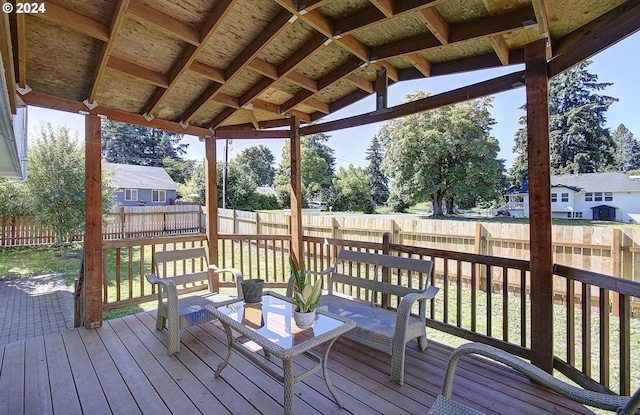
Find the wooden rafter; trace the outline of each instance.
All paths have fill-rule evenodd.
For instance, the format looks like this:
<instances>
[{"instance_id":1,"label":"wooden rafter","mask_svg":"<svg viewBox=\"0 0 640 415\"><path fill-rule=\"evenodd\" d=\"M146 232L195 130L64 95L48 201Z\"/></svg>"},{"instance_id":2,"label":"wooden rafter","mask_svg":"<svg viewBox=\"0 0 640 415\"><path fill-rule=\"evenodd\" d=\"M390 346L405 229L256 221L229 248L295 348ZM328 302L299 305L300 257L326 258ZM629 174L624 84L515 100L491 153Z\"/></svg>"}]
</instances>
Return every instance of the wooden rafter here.
<instances>
[{"instance_id":1,"label":"wooden rafter","mask_svg":"<svg viewBox=\"0 0 640 415\"><path fill-rule=\"evenodd\" d=\"M535 16L531 7L527 7L499 15L486 17L472 22L451 26L450 31L449 42L454 43L489 37L499 34L523 28L523 22L529 20L534 20ZM371 48L371 54L372 58L381 59L387 59L418 52L422 52L440 46L440 42L433 34L429 33Z\"/></svg>"},{"instance_id":2,"label":"wooden rafter","mask_svg":"<svg viewBox=\"0 0 640 415\"><path fill-rule=\"evenodd\" d=\"M14 63L17 83L20 88L26 88L26 34L25 13L10 13L10 20L13 20L13 25L15 29L12 33L12 40L14 57Z\"/></svg>"},{"instance_id":3,"label":"wooden rafter","mask_svg":"<svg viewBox=\"0 0 640 415\"><path fill-rule=\"evenodd\" d=\"M374 87L372 82L366 80L361 77L355 76L354 74L350 74L343 79L347 81L358 88L369 93L369 94L373 94L374 90Z\"/></svg>"},{"instance_id":4,"label":"wooden rafter","mask_svg":"<svg viewBox=\"0 0 640 415\"><path fill-rule=\"evenodd\" d=\"M236 0L222 0L216 4L213 11L202 26L200 32L201 37L199 46L191 45L187 46L181 57L172 69L169 75L169 84L168 88L159 88L146 105L144 111L148 116L153 115L154 111L158 108L161 102L176 85L180 77L191 65L195 60L198 54L207 42L213 35L225 18L231 11Z\"/></svg>"},{"instance_id":5,"label":"wooden rafter","mask_svg":"<svg viewBox=\"0 0 640 415\"><path fill-rule=\"evenodd\" d=\"M509 48L503 35L494 35L489 38L492 46L496 54L501 61L502 65L507 66L509 65Z\"/></svg>"},{"instance_id":6,"label":"wooden rafter","mask_svg":"<svg viewBox=\"0 0 640 415\"><path fill-rule=\"evenodd\" d=\"M184 41L194 46L199 46L204 37L196 28L177 20L171 16L151 8L146 5L140 0L131 0L129 5L128 14L134 18L155 27L160 30Z\"/></svg>"},{"instance_id":7,"label":"wooden rafter","mask_svg":"<svg viewBox=\"0 0 640 415\"><path fill-rule=\"evenodd\" d=\"M248 47L243 50L225 70L225 75L226 83L230 82L233 78L239 74L241 70L248 66L248 65L264 47L283 30L292 14L286 11L281 11L270 23L256 38ZM222 85L218 84L214 84L205 90L180 117L183 123L188 123L198 110L203 106L218 93ZM226 110L223 110L221 114L230 113Z\"/></svg>"},{"instance_id":8,"label":"wooden rafter","mask_svg":"<svg viewBox=\"0 0 640 415\"><path fill-rule=\"evenodd\" d=\"M394 12L395 0L370 0L371 3L387 17L390 17L394 15Z\"/></svg>"},{"instance_id":9,"label":"wooden rafter","mask_svg":"<svg viewBox=\"0 0 640 415\"><path fill-rule=\"evenodd\" d=\"M103 23L82 15L73 11L64 8L49 1L46 5L46 13L41 13L33 14L34 17L43 19L100 40L104 42L109 41L110 37L109 25Z\"/></svg>"},{"instance_id":10,"label":"wooden rafter","mask_svg":"<svg viewBox=\"0 0 640 415\"><path fill-rule=\"evenodd\" d=\"M107 67L110 69L135 78L162 88L167 88L169 84L168 76L148 69L124 60L114 56L110 56L107 63Z\"/></svg>"},{"instance_id":11,"label":"wooden rafter","mask_svg":"<svg viewBox=\"0 0 640 415\"><path fill-rule=\"evenodd\" d=\"M417 14L420 18L427 26L436 38L443 44L449 43L450 26L444 19L436 9L435 7L429 7L420 10Z\"/></svg>"},{"instance_id":12,"label":"wooden rafter","mask_svg":"<svg viewBox=\"0 0 640 415\"><path fill-rule=\"evenodd\" d=\"M127 8L129 4L129 0L119 0L116 7L114 15L112 18L110 28L110 36L108 41L104 43L94 75L90 92L88 96L88 102L93 103L97 94L101 79L106 69L115 41L117 34L124 19Z\"/></svg>"},{"instance_id":13,"label":"wooden rafter","mask_svg":"<svg viewBox=\"0 0 640 415\"><path fill-rule=\"evenodd\" d=\"M259 95L274 84L278 80L286 76L292 72L298 64L310 56L323 45L327 38L323 35L317 32L305 45L298 49L282 63L278 67L276 71L277 75L275 79L268 77L264 78L255 84L246 92L240 98L240 104L243 106ZM228 117L226 112L214 118L209 125L211 128L215 128L220 124L225 121Z\"/></svg>"},{"instance_id":14,"label":"wooden rafter","mask_svg":"<svg viewBox=\"0 0 640 415\"><path fill-rule=\"evenodd\" d=\"M548 19L545 4L545 0L532 0L532 4L538 25L538 28L540 33L540 37L546 41L546 59L548 60L552 58L552 52L550 31Z\"/></svg>"},{"instance_id":15,"label":"wooden rafter","mask_svg":"<svg viewBox=\"0 0 640 415\"><path fill-rule=\"evenodd\" d=\"M550 78L555 76L565 71L569 68L594 55L615 43L640 30L640 0L631 0L617 7L589 23L554 42L554 59L548 63L548 73Z\"/></svg>"},{"instance_id":16,"label":"wooden rafter","mask_svg":"<svg viewBox=\"0 0 640 415\"><path fill-rule=\"evenodd\" d=\"M431 77L431 64L419 53L414 53L412 54L406 55L407 60L418 70L426 77Z\"/></svg>"},{"instance_id":17,"label":"wooden rafter","mask_svg":"<svg viewBox=\"0 0 640 415\"><path fill-rule=\"evenodd\" d=\"M316 9L322 6L331 0L297 0L295 6L296 6L296 10L302 13L311 11Z\"/></svg>"}]
</instances>

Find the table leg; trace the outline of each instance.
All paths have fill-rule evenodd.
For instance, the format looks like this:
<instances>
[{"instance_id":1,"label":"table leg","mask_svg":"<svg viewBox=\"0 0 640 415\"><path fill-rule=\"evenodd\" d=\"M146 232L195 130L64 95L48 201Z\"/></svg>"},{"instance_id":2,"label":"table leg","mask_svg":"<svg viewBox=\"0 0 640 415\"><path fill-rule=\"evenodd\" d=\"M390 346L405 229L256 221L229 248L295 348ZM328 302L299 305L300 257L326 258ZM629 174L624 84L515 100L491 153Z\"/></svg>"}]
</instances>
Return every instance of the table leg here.
<instances>
[{"instance_id":1,"label":"table leg","mask_svg":"<svg viewBox=\"0 0 640 415\"><path fill-rule=\"evenodd\" d=\"M324 353L322 361L323 375L325 382L334 399L341 409L343 405L342 401L338 395L330 380L328 370L328 356L331 348L333 344L338 338L334 338L328 343Z\"/></svg>"},{"instance_id":2,"label":"table leg","mask_svg":"<svg viewBox=\"0 0 640 415\"><path fill-rule=\"evenodd\" d=\"M284 415L293 415L294 388L293 369L293 362L292 357L288 359L283 359L284 379L283 378L284 392Z\"/></svg>"},{"instance_id":3,"label":"table leg","mask_svg":"<svg viewBox=\"0 0 640 415\"><path fill-rule=\"evenodd\" d=\"M224 327L227 338L227 344L228 348L226 357L225 357L224 361L219 364L214 376L215 378L219 378L220 373L227 365L231 355L233 340L231 329L227 324L222 323L223 327Z\"/></svg>"}]
</instances>

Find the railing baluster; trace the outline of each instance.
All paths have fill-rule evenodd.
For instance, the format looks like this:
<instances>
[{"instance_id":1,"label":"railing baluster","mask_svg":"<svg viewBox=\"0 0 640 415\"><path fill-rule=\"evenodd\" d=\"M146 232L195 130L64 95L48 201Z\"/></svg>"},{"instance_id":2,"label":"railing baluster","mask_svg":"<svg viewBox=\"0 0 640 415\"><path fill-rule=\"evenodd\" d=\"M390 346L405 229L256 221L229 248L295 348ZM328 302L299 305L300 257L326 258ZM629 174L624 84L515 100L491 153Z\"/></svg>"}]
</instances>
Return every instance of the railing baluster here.
<instances>
[{"instance_id":1,"label":"railing baluster","mask_svg":"<svg viewBox=\"0 0 640 415\"><path fill-rule=\"evenodd\" d=\"M457 260L456 284L457 290L456 299L456 303L457 325L458 327L462 327L462 279L462 262L459 260Z\"/></svg>"},{"instance_id":2,"label":"railing baluster","mask_svg":"<svg viewBox=\"0 0 640 415\"><path fill-rule=\"evenodd\" d=\"M472 263L471 270L471 329L472 333L477 331L477 289L476 291L478 275L477 277L478 263Z\"/></svg>"},{"instance_id":3,"label":"railing baluster","mask_svg":"<svg viewBox=\"0 0 640 415\"><path fill-rule=\"evenodd\" d=\"M503 313L502 317L503 327L503 340L509 342L509 300L508 291L509 285L508 274L508 270L506 267L502 267L502 301L503 305L502 309Z\"/></svg>"},{"instance_id":4,"label":"railing baluster","mask_svg":"<svg viewBox=\"0 0 640 415\"><path fill-rule=\"evenodd\" d=\"M566 327L567 335L567 362L573 367L575 367L575 333L576 329L575 324L575 281L571 279L567 278L566 282L568 287L566 288L567 294Z\"/></svg>"},{"instance_id":5,"label":"railing baluster","mask_svg":"<svg viewBox=\"0 0 640 415\"><path fill-rule=\"evenodd\" d=\"M610 385L610 323L609 294L608 290L600 289L599 311L600 313L600 333L599 337L600 341L600 383L609 389Z\"/></svg>"},{"instance_id":6,"label":"railing baluster","mask_svg":"<svg viewBox=\"0 0 640 415\"><path fill-rule=\"evenodd\" d=\"M527 283L526 276L527 274L525 270L520 270L520 302L521 306L520 325L520 346L527 347L528 330L527 295Z\"/></svg>"},{"instance_id":7,"label":"railing baluster","mask_svg":"<svg viewBox=\"0 0 640 415\"><path fill-rule=\"evenodd\" d=\"M620 374L619 394L624 395L630 395L632 391L631 384L631 352L630 348L631 338L631 333L630 324L631 316L630 297L620 293L619 302L619 317L620 321L619 334Z\"/></svg>"},{"instance_id":8,"label":"railing baluster","mask_svg":"<svg viewBox=\"0 0 640 415\"><path fill-rule=\"evenodd\" d=\"M443 268L443 294L442 292L443 298L443 322L448 324L449 306L449 291L448 268L448 260L445 256L444 261Z\"/></svg>"},{"instance_id":9,"label":"railing baluster","mask_svg":"<svg viewBox=\"0 0 640 415\"><path fill-rule=\"evenodd\" d=\"M582 363L583 371L587 376L591 377L591 317L590 308L591 304L590 285L583 283L582 286L582 325L583 329L582 334Z\"/></svg>"},{"instance_id":10,"label":"railing baluster","mask_svg":"<svg viewBox=\"0 0 640 415\"><path fill-rule=\"evenodd\" d=\"M486 309L486 334L491 337L492 335L492 276L493 270L491 265L487 265L486 290L486 302L487 300Z\"/></svg>"}]
</instances>

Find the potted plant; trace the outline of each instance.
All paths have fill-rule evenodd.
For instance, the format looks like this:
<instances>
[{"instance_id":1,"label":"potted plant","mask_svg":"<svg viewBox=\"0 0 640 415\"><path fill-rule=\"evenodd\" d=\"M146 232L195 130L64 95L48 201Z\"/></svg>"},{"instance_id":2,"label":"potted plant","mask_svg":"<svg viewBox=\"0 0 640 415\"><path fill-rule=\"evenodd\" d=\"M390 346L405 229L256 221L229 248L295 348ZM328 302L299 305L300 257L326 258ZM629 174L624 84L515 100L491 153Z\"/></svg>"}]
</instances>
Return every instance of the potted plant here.
<instances>
[{"instance_id":1,"label":"potted plant","mask_svg":"<svg viewBox=\"0 0 640 415\"><path fill-rule=\"evenodd\" d=\"M312 326L315 319L316 310L322 293L322 282L318 281L312 285L310 274L305 269L304 263L300 264L302 269L298 270L293 259L290 256L289 262L292 273L295 278L294 291L292 299L294 306L293 315L295 321L299 328L307 328Z\"/></svg>"}]
</instances>

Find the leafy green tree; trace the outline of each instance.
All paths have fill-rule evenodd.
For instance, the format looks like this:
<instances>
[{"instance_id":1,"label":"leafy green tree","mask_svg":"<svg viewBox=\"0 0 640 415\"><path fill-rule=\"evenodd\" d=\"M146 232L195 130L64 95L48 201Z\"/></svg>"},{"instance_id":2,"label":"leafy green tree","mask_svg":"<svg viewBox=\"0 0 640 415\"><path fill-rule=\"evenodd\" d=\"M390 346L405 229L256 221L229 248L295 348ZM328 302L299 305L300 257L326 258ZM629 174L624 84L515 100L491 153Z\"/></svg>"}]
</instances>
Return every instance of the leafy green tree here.
<instances>
[{"instance_id":1,"label":"leafy green tree","mask_svg":"<svg viewBox=\"0 0 640 415\"><path fill-rule=\"evenodd\" d=\"M517 155L513 164L509 171L509 183L512 188L520 188L524 180L528 178L528 164L527 141L527 132L526 128L527 122L527 118L525 114L519 118L518 123L521 126L514 136L514 145L512 148L512 152ZM526 111L526 106L524 105L518 108Z\"/></svg>"},{"instance_id":2,"label":"leafy green tree","mask_svg":"<svg viewBox=\"0 0 640 415\"><path fill-rule=\"evenodd\" d=\"M587 69L591 62L586 61L551 80L549 84L550 148L551 174L575 174L607 171L615 168L615 143L605 125L605 114L610 105L618 99L596 93L611 85L611 83L599 83L597 75L589 73ZM509 171L514 185L521 184L526 171L527 138L526 133L526 118L521 118L519 123L523 126L515 135L514 152L518 153L515 166Z\"/></svg>"},{"instance_id":3,"label":"leafy green tree","mask_svg":"<svg viewBox=\"0 0 640 415\"><path fill-rule=\"evenodd\" d=\"M331 177L335 177L335 151L330 147L326 144L331 137L323 133L317 133L305 137L308 141L309 148L313 149L318 156L325 160L327 168L327 175Z\"/></svg>"},{"instance_id":4,"label":"leafy green tree","mask_svg":"<svg viewBox=\"0 0 640 415\"><path fill-rule=\"evenodd\" d=\"M503 174L503 161L496 158L499 148L497 140L488 134L494 122L489 113L492 101L490 97L412 115L387 124L377 133L387 149L383 163L383 171L390 176L393 186L391 195L392 205L404 207L423 201L432 201L434 217L444 215L443 204L446 199L451 200L449 206L462 203L466 204L493 196ZM408 101L428 96L424 92L406 96Z\"/></svg>"},{"instance_id":5,"label":"leafy green tree","mask_svg":"<svg viewBox=\"0 0 640 415\"><path fill-rule=\"evenodd\" d=\"M331 186L332 178L328 173L327 162L310 145L310 141L306 137L301 139L301 175L303 204L306 204L311 195ZM281 207L289 206L290 202L290 141L286 141L282 151L282 160L279 171L276 175L275 180L277 196Z\"/></svg>"},{"instance_id":6,"label":"leafy green tree","mask_svg":"<svg viewBox=\"0 0 640 415\"><path fill-rule=\"evenodd\" d=\"M17 181L0 178L0 217L26 216L32 214L28 199L26 196L26 185L23 183L15 183Z\"/></svg>"},{"instance_id":7,"label":"leafy green tree","mask_svg":"<svg viewBox=\"0 0 640 415\"><path fill-rule=\"evenodd\" d=\"M377 135L374 135L370 145L366 151L366 158L369 162L367 169L368 179L368 183L370 190L370 198L374 205L382 205L387 202L389 195L389 178L382 172L381 168L384 156L384 152Z\"/></svg>"},{"instance_id":8,"label":"leafy green tree","mask_svg":"<svg viewBox=\"0 0 640 415\"><path fill-rule=\"evenodd\" d=\"M269 186L273 184L275 175L275 170L274 166L275 158L270 149L264 145L258 145L256 146L248 147L235 157L234 160L239 166L247 172L258 186Z\"/></svg>"},{"instance_id":9,"label":"leafy green tree","mask_svg":"<svg viewBox=\"0 0 640 415\"><path fill-rule=\"evenodd\" d=\"M340 167L337 177L334 181L334 187L338 190L342 202L347 210L354 211L362 211L365 213L374 213L374 206L370 196L369 178L365 168L354 167L351 163L347 169Z\"/></svg>"},{"instance_id":10,"label":"leafy green tree","mask_svg":"<svg viewBox=\"0 0 640 415\"><path fill-rule=\"evenodd\" d=\"M195 162L191 160L180 159L176 159L169 157L165 157L162 162L162 165L171 178L178 184L184 184L189 178L193 173L195 166Z\"/></svg>"},{"instance_id":11,"label":"leafy green tree","mask_svg":"<svg viewBox=\"0 0 640 415\"><path fill-rule=\"evenodd\" d=\"M47 123L40 128L40 135L29 149L29 173L26 186L35 221L39 226L53 230L56 242L61 248L61 256L65 258L65 241L84 228L85 216L85 169L84 148L78 141L77 137L73 138L69 136L69 130L66 126L58 127L55 132L51 125ZM109 178L104 174L102 197L103 211L107 211L113 204L112 189L105 184Z\"/></svg>"},{"instance_id":12,"label":"leafy green tree","mask_svg":"<svg viewBox=\"0 0 640 415\"><path fill-rule=\"evenodd\" d=\"M206 187L204 162L195 165L191 175L184 184L178 184L178 192L185 201L189 201L197 203L204 204L206 195Z\"/></svg>"},{"instance_id":13,"label":"leafy green tree","mask_svg":"<svg viewBox=\"0 0 640 415\"><path fill-rule=\"evenodd\" d=\"M631 132L621 123L613 133L612 138L616 144L617 150L615 156L615 162L617 171L626 173L628 171L640 168L640 143L636 140Z\"/></svg>"}]
</instances>

